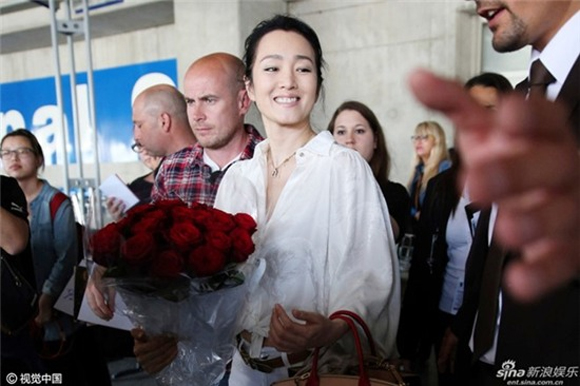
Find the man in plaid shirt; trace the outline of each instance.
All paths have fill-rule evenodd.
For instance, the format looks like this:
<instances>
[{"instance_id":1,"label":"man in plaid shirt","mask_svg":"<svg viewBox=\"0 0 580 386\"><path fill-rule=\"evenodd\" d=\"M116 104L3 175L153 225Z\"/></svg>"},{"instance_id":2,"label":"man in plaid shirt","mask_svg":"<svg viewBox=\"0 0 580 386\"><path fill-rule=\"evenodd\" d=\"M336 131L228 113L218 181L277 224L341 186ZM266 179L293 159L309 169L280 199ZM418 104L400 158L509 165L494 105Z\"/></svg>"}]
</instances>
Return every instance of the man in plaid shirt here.
<instances>
[{"instance_id":1,"label":"man in plaid shirt","mask_svg":"<svg viewBox=\"0 0 580 386\"><path fill-rule=\"evenodd\" d=\"M164 84L159 84L147 88L138 94L133 103L132 110L133 131L135 142L132 149L139 153L146 151L150 156L163 157L174 153L186 147L195 145L197 141L189 124L187 114L187 107L183 94L172 85ZM124 214L127 208L121 199L108 195L106 202L107 209L113 220L119 220ZM149 187L147 197L149 200L153 189ZM157 175L157 167L153 174Z\"/></svg>"},{"instance_id":2,"label":"man in plaid shirt","mask_svg":"<svg viewBox=\"0 0 580 386\"><path fill-rule=\"evenodd\" d=\"M216 53L200 58L191 65L187 71L184 80L185 98L189 123L198 142L193 145L189 141L184 142L185 146L164 158L158 171L152 193L152 201L178 198L187 203L197 202L212 205L220 182L228 167L236 161L251 158L255 147L263 138L253 126L244 124L244 118L251 104L243 83L244 65L240 59L230 54ZM88 282L86 291L89 305L95 314L105 320L112 319L114 311L114 296L107 302L96 284L104 271L104 267L97 267ZM151 151L160 146L161 138L171 136L155 137L165 131L161 128L145 125L139 125L136 120L134 129L136 140L145 149ZM162 123L172 118L164 114L154 119ZM163 150L157 149L156 154L163 154ZM166 151L171 147L163 147Z\"/></svg>"},{"instance_id":3,"label":"man in plaid shirt","mask_svg":"<svg viewBox=\"0 0 580 386\"><path fill-rule=\"evenodd\" d=\"M263 138L253 126L248 124L244 125L244 117L250 107L251 102L246 92L243 80L244 64L238 57L224 53L215 53L198 59L187 70L184 81L184 92L189 123L199 143L184 148L164 158L161 164L152 193L152 200L169 199L180 199L187 203L195 202L212 205L221 179L231 164L239 160L249 159L253 156L254 148Z\"/></svg>"}]
</instances>

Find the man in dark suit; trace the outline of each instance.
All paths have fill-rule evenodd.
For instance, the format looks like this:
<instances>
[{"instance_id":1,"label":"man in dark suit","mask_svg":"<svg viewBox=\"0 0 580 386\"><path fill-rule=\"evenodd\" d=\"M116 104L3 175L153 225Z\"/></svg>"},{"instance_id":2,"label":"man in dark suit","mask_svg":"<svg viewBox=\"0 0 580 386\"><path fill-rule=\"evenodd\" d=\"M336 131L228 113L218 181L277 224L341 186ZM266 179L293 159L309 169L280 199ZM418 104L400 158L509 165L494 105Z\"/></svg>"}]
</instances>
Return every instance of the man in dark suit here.
<instances>
[{"instance_id":1,"label":"man in dark suit","mask_svg":"<svg viewBox=\"0 0 580 386\"><path fill-rule=\"evenodd\" d=\"M416 72L410 80L411 88L422 103L446 114L457 126L459 146L465 157L465 174L472 199L487 204L494 203L494 210L482 215L467 266L465 296L456 333L471 335L474 354L473 384L505 384L509 380L525 379L562 381L566 384L578 385L580 306L579 278L580 264L580 166L578 148L580 133L580 0L529 1L507 0L476 0L478 14L486 19L493 34L493 47L500 52L517 50L526 45L532 45L531 76L518 87L529 95L527 102L515 97L504 101L497 112L484 111L465 95L459 86L424 72ZM487 345L480 339L487 309L491 309L491 327ZM545 77L536 77L538 67L544 72ZM490 285L495 272L498 280ZM505 253L507 248L517 253Z\"/></svg>"}]
</instances>

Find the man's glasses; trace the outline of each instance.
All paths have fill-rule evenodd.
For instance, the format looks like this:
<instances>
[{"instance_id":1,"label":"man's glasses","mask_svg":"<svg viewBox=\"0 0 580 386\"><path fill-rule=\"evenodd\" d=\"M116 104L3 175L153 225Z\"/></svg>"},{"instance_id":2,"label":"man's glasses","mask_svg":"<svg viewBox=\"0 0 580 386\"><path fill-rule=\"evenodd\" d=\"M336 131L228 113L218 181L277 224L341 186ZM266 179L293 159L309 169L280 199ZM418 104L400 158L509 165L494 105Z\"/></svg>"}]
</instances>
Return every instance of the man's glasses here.
<instances>
[{"instance_id":1,"label":"man's glasses","mask_svg":"<svg viewBox=\"0 0 580 386\"><path fill-rule=\"evenodd\" d=\"M142 145L138 143L134 143L131 147L132 150L137 153L141 153L144 149Z\"/></svg>"},{"instance_id":2,"label":"man's glasses","mask_svg":"<svg viewBox=\"0 0 580 386\"><path fill-rule=\"evenodd\" d=\"M0 157L3 159L8 159L13 155L15 155L19 157L27 157L32 155L36 153L35 152L32 148L25 147L21 147L13 150L4 150L4 149L0 151Z\"/></svg>"}]
</instances>

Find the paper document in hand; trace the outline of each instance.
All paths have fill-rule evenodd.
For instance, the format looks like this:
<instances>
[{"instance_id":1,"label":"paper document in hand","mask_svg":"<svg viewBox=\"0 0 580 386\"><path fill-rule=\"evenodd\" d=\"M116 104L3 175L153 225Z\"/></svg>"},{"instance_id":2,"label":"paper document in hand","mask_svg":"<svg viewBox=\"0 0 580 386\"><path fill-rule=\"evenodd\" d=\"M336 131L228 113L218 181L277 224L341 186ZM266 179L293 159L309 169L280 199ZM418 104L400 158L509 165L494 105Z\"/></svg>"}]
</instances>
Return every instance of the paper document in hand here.
<instances>
[{"instance_id":1,"label":"paper document in hand","mask_svg":"<svg viewBox=\"0 0 580 386\"><path fill-rule=\"evenodd\" d=\"M122 200L125 206L125 211L129 209L133 206L139 202L139 200L136 195L132 192L117 174L113 174L106 179L99 187L102 193L108 197L114 197L118 199Z\"/></svg>"}]
</instances>

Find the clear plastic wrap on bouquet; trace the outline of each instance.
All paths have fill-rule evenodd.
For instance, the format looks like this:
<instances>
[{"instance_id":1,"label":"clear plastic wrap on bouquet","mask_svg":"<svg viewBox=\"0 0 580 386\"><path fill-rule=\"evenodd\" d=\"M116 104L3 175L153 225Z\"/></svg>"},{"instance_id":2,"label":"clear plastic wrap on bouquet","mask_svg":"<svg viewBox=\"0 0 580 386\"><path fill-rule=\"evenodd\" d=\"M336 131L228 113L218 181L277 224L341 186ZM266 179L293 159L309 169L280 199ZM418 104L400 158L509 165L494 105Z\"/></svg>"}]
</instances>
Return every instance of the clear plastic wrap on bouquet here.
<instances>
[{"instance_id":1,"label":"clear plastic wrap on bouquet","mask_svg":"<svg viewBox=\"0 0 580 386\"><path fill-rule=\"evenodd\" d=\"M168 200L134 206L119 221L108 224L90 236L88 250L98 267L91 275L101 293L111 295L101 284L114 287L127 307L121 310L135 326L143 329L147 335L172 334L178 339L178 357L156 376L158 383L165 385L212 385L220 380L234 351L234 336L239 312L244 303L245 295L254 275L256 265L249 258L256 248L252 236L256 231L257 223L248 213L231 214L200 203L187 204L179 200Z\"/></svg>"},{"instance_id":2,"label":"clear plastic wrap on bouquet","mask_svg":"<svg viewBox=\"0 0 580 386\"><path fill-rule=\"evenodd\" d=\"M164 282L145 278L105 278L107 285L114 286L128 308L121 311L127 315L136 327L140 327L149 335L170 334L178 337L178 354L175 360L155 376L159 385L201 385L205 386L217 384L224 374L227 363L233 355L237 318L247 290L247 284L242 273L238 271L227 271L220 275L209 278L191 278L183 277Z\"/></svg>"}]
</instances>

